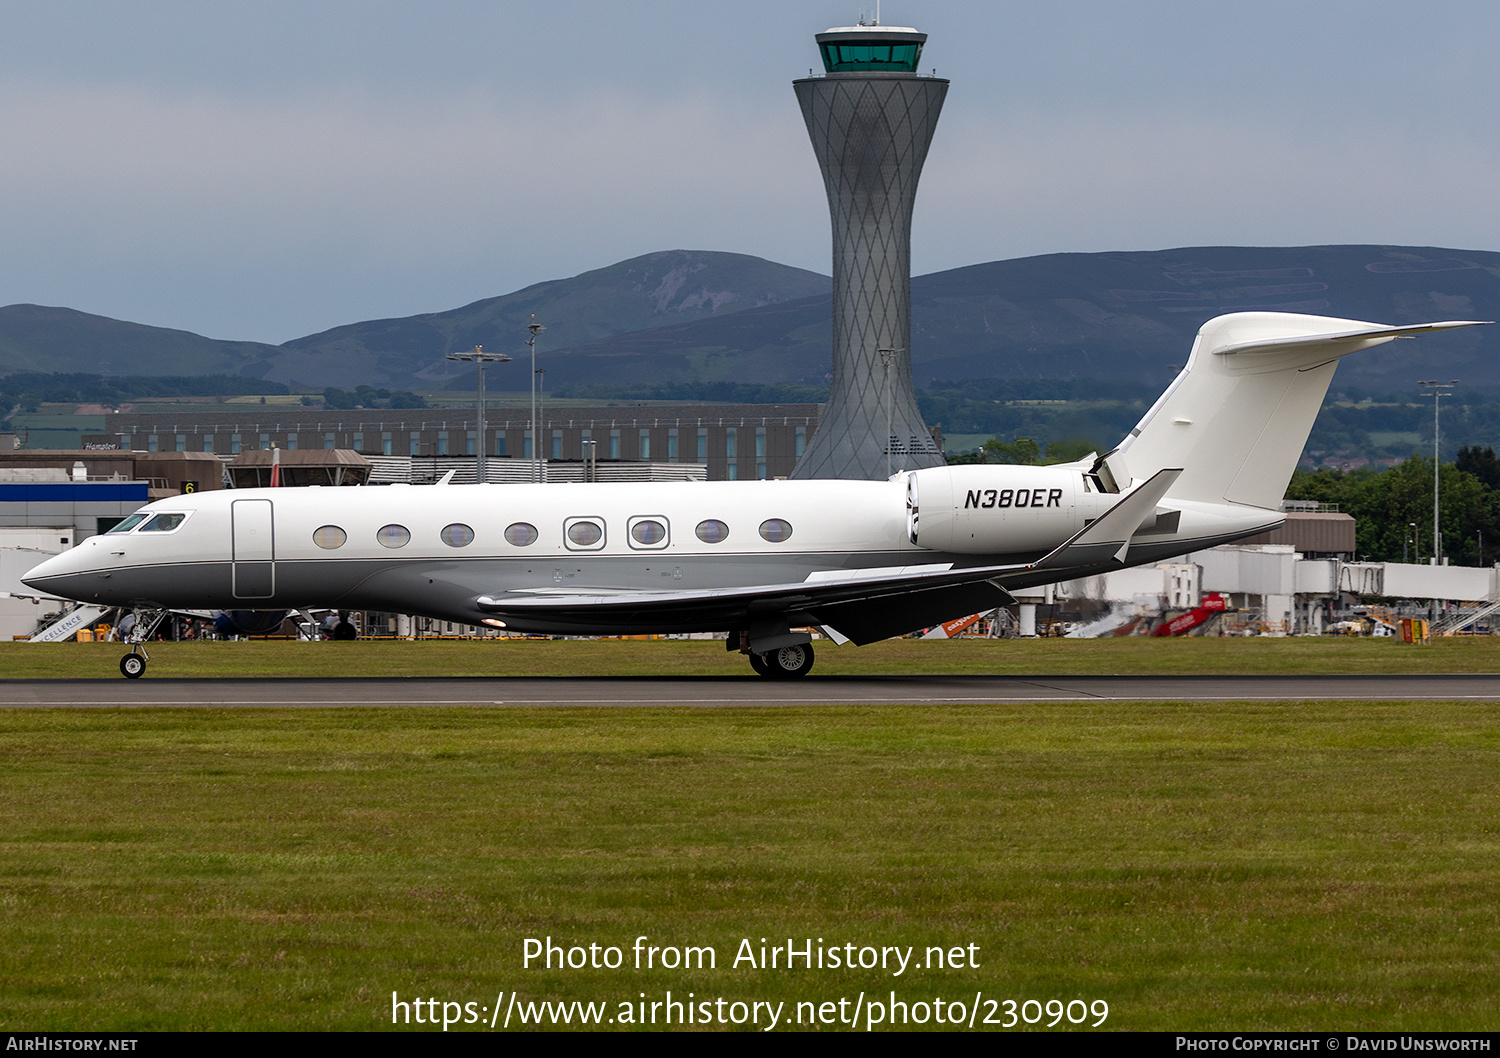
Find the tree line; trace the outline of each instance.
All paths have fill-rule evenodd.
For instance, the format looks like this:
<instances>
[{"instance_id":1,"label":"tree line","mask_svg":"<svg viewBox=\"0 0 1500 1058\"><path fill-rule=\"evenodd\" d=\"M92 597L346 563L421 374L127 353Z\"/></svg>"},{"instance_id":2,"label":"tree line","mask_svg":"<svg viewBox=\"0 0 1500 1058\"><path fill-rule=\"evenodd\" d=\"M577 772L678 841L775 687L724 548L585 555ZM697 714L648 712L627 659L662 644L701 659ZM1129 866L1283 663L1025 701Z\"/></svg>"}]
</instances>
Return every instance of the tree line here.
<instances>
[{"instance_id":1,"label":"tree line","mask_svg":"<svg viewBox=\"0 0 1500 1058\"><path fill-rule=\"evenodd\" d=\"M1361 560L1425 562L1433 556L1433 460L1414 454L1410 459L1382 471L1366 468L1348 471L1328 468L1295 471L1285 498L1336 504L1339 510L1356 518L1356 554ZM1491 565L1500 553L1500 461L1491 447L1467 446L1460 448L1454 461L1440 461L1437 470L1440 554L1456 565Z\"/></svg>"}]
</instances>

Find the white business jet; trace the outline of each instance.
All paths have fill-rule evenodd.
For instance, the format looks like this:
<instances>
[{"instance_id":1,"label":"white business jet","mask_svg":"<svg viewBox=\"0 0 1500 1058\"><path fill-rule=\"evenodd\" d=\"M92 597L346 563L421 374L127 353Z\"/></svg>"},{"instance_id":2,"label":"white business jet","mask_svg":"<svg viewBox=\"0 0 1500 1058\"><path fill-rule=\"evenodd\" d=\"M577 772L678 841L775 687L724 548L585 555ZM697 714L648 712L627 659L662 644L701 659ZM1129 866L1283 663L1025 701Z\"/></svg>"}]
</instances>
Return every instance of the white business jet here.
<instances>
[{"instance_id":1,"label":"white business jet","mask_svg":"<svg viewBox=\"0 0 1500 1058\"><path fill-rule=\"evenodd\" d=\"M1118 447L1101 457L1055 466L967 465L899 473L885 481L819 480L689 483L258 489L198 493L152 502L109 532L42 563L23 579L39 591L92 603L155 609L284 610L314 605L405 613L520 632L580 635L728 631L727 648L742 651L762 676L802 676L814 663L808 626L820 627L835 642L865 644L1012 602L1010 591L1170 558L1279 526L1279 504L1341 356L1418 333L1474 325L1469 321L1393 326L1307 315L1249 312L1219 316L1202 326L1186 367ZM138 677L146 659L132 650L121 670Z\"/></svg>"}]
</instances>

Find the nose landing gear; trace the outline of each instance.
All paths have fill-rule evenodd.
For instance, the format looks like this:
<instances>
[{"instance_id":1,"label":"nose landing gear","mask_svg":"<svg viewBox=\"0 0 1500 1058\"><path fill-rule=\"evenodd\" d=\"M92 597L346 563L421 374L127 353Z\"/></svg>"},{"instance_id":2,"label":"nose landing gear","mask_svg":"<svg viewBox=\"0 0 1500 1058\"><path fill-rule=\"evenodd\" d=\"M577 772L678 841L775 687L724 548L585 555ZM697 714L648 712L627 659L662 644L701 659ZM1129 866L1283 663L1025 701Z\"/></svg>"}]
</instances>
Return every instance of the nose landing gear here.
<instances>
[{"instance_id":1,"label":"nose landing gear","mask_svg":"<svg viewBox=\"0 0 1500 1058\"><path fill-rule=\"evenodd\" d=\"M164 609L138 610L129 615L133 620L126 638L132 650L120 660L119 667L123 676L129 679L136 679L142 676L150 659L144 644L156 630L169 613Z\"/></svg>"},{"instance_id":2,"label":"nose landing gear","mask_svg":"<svg viewBox=\"0 0 1500 1058\"><path fill-rule=\"evenodd\" d=\"M139 653L133 652L124 656L119 663L120 672L127 678L135 679L140 677L145 670L148 658L143 651Z\"/></svg>"}]
</instances>

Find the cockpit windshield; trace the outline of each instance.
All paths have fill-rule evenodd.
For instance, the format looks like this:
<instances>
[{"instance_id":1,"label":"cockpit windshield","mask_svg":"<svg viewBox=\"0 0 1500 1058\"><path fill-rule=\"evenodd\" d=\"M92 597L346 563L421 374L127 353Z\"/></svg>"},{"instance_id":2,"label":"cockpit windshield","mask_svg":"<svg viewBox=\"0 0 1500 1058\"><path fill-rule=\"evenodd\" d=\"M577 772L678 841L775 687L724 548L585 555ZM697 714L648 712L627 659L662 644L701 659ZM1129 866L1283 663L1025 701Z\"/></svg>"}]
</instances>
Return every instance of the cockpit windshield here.
<instances>
[{"instance_id":1,"label":"cockpit windshield","mask_svg":"<svg viewBox=\"0 0 1500 1058\"><path fill-rule=\"evenodd\" d=\"M118 523L107 531L108 534L121 534L129 532L146 519L149 515L139 512L130 515Z\"/></svg>"},{"instance_id":2,"label":"cockpit windshield","mask_svg":"<svg viewBox=\"0 0 1500 1058\"><path fill-rule=\"evenodd\" d=\"M176 529L187 516L182 513L159 513L138 530L143 533L156 532L168 532Z\"/></svg>"}]
</instances>

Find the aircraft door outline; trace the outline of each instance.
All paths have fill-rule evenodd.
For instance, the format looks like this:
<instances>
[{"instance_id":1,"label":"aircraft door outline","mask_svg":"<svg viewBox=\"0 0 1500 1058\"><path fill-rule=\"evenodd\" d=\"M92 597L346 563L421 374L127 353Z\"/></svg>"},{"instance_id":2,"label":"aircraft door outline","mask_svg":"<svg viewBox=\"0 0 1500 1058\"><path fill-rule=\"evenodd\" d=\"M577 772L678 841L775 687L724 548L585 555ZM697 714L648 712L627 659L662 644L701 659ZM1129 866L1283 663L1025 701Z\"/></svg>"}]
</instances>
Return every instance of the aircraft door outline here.
<instances>
[{"instance_id":1,"label":"aircraft door outline","mask_svg":"<svg viewBox=\"0 0 1500 1058\"><path fill-rule=\"evenodd\" d=\"M267 499L235 500L231 506L231 523L232 593L235 599L265 599L275 595L275 552L273 503Z\"/></svg>"}]
</instances>

